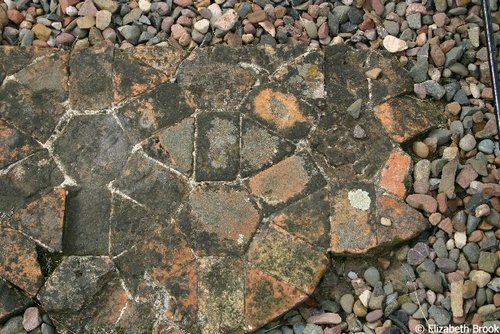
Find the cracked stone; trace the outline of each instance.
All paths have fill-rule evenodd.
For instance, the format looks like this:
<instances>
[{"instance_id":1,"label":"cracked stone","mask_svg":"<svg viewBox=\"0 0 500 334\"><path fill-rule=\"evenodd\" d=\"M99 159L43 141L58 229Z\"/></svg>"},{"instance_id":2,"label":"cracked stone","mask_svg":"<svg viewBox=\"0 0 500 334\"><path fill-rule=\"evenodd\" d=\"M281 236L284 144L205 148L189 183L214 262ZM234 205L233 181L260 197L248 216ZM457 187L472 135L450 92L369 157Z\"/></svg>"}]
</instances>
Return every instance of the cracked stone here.
<instances>
[{"instance_id":1,"label":"cracked stone","mask_svg":"<svg viewBox=\"0 0 500 334\"><path fill-rule=\"evenodd\" d=\"M113 101L113 80L112 75L113 71L113 55L114 51L113 47L103 47L101 48L85 48L73 51L71 57L69 64L71 74L69 79L69 83L72 88L69 95L71 107L77 110L96 110L110 108Z\"/></svg>"},{"instance_id":2,"label":"cracked stone","mask_svg":"<svg viewBox=\"0 0 500 334\"><path fill-rule=\"evenodd\" d=\"M295 148L293 144L274 134L258 123L243 117L241 144L241 176L244 177L250 176L282 160L293 152Z\"/></svg>"},{"instance_id":3,"label":"cracked stone","mask_svg":"<svg viewBox=\"0 0 500 334\"><path fill-rule=\"evenodd\" d=\"M202 333L211 333L228 332L235 333L242 330L244 318L245 284L245 270L244 263L240 258L229 257L213 258L209 257L203 258L199 261L199 283L198 287L199 295L199 310L204 320L202 323Z\"/></svg>"},{"instance_id":4,"label":"cracked stone","mask_svg":"<svg viewBox=\"0 0 500 334\"><path fill-rule=\"evenodd\" d=\"M41 150L28 157L24 160L12 167L7 173L0 175L0 211L7 212L23 207L29 202L32 197L49 192L53 187L63 183L64 177L53 160L49 155L47 150Z\"/></svg>"},{"instance_id":5,"label":"cracked stone","mask_svg":"<svg viewBox=\"0 0 500 334\"><path fill-rule=\"evenodd\" d=\"M376 204L373 186L368 184L353 184L352 186L340 188L334 191L331 197L336 199L332 204L332 215L331 219L332 223L331 232L331 248L334 253L347 253L356 254L363 253L371 249L377 245L377 240L375 232L376 221L374 215L374 208ZM359 194L359 196L352 196L355 194Z\"/></svg>"},{"instance_id":6,"label":"cracked stone","mask_svg":"<svg viewBox=\"0 0 500 334\"><path fill-rule=\"evenodd\" d=\"M256 230L260 221L260 214L255 203L250 198L249 194L243 189L226 186L198 186L189 196L188 206L183 211L177 219L180 227L196 253L200 255L220 255L227 254L234 255L241 254Z\"/></svg>"},{"instance_id":7,"label":"cracked stone","mask_svg":"<svg viewBox=\"0 0 500 334\"><path fill-rule=\"evenodd\" d=\"M310 243L311 245L323 247L325 250L329 248L330 240L330 203L328 194L325 189L312 194L293 203L289 206L273 214L271 219L272 223L282 228L291 234Z\"/></svg>"},{"instance_id":8,"label":"cracked stone","mask_svg":"<svg viewBox=\"0 0 500 334\"><path fill-rule=\"evenodd\" d=\"M42 288L37 297L42 306L63 329L67 328L77 332L88 331L102 331L109 332L113 330L116 322L119 318L122 310L127 305L128 299L127 293L122 286L116 268L110 258L93 256L83 257L70 256L64 259Z\"/></svg>"},{"instance_id":9,"label":"cracked stone","mask_svg":"<svg viewBox=\"0 0 500 334\"><path fill-rule=\"evenodd\" d=\"M3 246L0 252L0 276L22 289L32 297L36 295L38 291L44 283L44 279L37 258L37 254L35 244L29 238L14 230L8 227L0 226L0 242Z\"/></svg>"},{"instance_id":10,"label":"cracked stone","mask_svg":"<svg viewBox=\"0 0 500 334\"><path fill-rule=\"evenodd\" d=\"M146 93L142 94L139 98L126 103L117 110L117 116L120 122L131 141L135 142L146 138L152 135L156 131L164 127L173 125L185 118L189 116L194 112L187 103L181 90L177 84L165 83L152 90L143 87Z\"/></svg>"},{"instance_id":11,"label":"cracked stone","mask_svg":"<svg viewBox=\"0 0 500 334\"><path fill-rule=\"evenodd\" d=\"M32 153L43 148L34 140L8 124L5 120L0 119L0 169L5 167L28 156Z\"/></svg>"},{"instance_id":12,"label":"cracked stone","mask_svg":"<svg viewBox=\"0 0 500 334\"><path fill-rule=\"evenodd\" d=\"M250 266L270 274L277 278L283 282L308 294L312 293L315 287L323 275L328 265L328 258L322 253L316 250L310 245L275 227L270 226L267 230L257 234L252 242L248 251L248 261Z\"/></svg>"},{"instance_id":13,"label":"cracked stone","mask_svg":"<svg viewBox=\"0 0 500 334\"><path fill-rule=\"evenodd\" d=\"M2 297L0 300L0 321L7 320L17 314L19 314L28 307L33 304L32 300L21 290L10 283L6 280L0 277L0 294Z\"/></svg>"},{"instance_id":14,"label":"cracked stone","mask_svg":"<svg viewBox=\"0 0 500 334\"><path fill-rule=\"evenodd\" d=\"M253 195L259 197L269 206L277 207L309 194L324 186L326 182L319 170L308 154L299 154L290 157L261 172L249 179L249 186Z\"/></svg>"},{"instance_id":15,"label":"cracked stone","mask_svg":"<svg viewBox=\"0 0 500 334\"><path fill-rule=\"evenodd\" d=\"M196 163L195 176L197 181L213 181L234 180L238 174L239 168L239 115L234 113L202 113L197 117L196 159Z\"/></svg>"},{"instance_id":16,"label":"cracked stone","mask_svg":"<svg viewBox=\"0 0 500 334\"><path fill-rule=\"evenodd\" d=\"M187 118L172 126L160 131L143 145L143 149L147 155L154 159L171 167L188 176L192 174L193 167L194 133L194 118Z\"/></svg>"},{"instance_id":17,"label":"cracked stone","mask_svg":"<svg viewBox=\"0 0 500 334\"><path fill-rule=\"evenodd\" d=\"M121 176L113 184L120 191L134 199L165 219L170 218L185 199L189 189L186 180L179 175L139 153L132 154L123 170Z\"/></svg>"},{"instance_id":18,"label":"cracked stone","mask_svg":"<svg viewBox=\"0 0 500 334\"><path fill-rule=\"evenodd\" d=\"M246 102L243 107L246 115L255 119L286 138L293 140L301 139L307 136L311 127L311 123L316 117L316 111L311 107L295 97L295 95L286 91L285 86L271 84L269 85L262 85L254 89L248 97Z\"/></svg>"},{"instance_id":19,"label":"cracked stone","mask_svg":"<svg viewBox=\"0 0 500 334\"><path fill-rule=\"evenodd\" d=\"M136 96L153 89L160 84L167 82L169 78L166 74L141 62L137 61L132 55L117 50L115 53L113 65L113 81L115 86L114 95L115 102L120 102L126 98Z\"/></svg>"},{"instance_id":20,"label":"cracked stone","mask_svg":"<svg viewBox=\"0 0 500 334\"><path fill-rule=\"evenodd\" d=\"M64 53L60 53L45 57L39 61L27 66L13 75L15 80L7 81L0 89L0 116L13 124L27 134L32 136L44 143L50 136L54 130L60 118L66 110L63 104L67 99L68 95L68 72L67 65L69 56Z\"/></svg>"},{"instance_id":21,"label":"cracked stone","mask_svg":"<svg viewBox=\"0 0 500 334\"><path fill-rule=\"evenodd\" d=\"M30 203L24 208L16 212L12 217L10 222L10 226L28 235L42 244L47 246L59 252L62 252L62 241L66 203L66 190L63 188L56 188L53 191Z\"/></svg>"},{"instance_id":22,"label":"cracked stone","mask_svg":"<svg viewBox=\"0 0 500 334\"><path fill-rule=\"evenodd\" d=\"M112 115L100 114L98 115L85 115L73 117L62 133L54 142L54 151L60 158L68 172L77 182L99 184L106 184L118 176L122 168L125 164L131 146L122 130Z\"/></svg>"},{"instance_id":23,"label":"cracked stone","mask_svg":"<svg viewBox=\"0 0 500 334\"><path fill-rule=\"evenodd\" d=\"M168 42L167 45L155 45L151 46L145 45L139 45L136 47L125 50L124 53L129 53L132 57L149 66L164 73L169 80L174 76L180 63L184 60L187 54L179 45Z\"/></svg>"}]
</instances>

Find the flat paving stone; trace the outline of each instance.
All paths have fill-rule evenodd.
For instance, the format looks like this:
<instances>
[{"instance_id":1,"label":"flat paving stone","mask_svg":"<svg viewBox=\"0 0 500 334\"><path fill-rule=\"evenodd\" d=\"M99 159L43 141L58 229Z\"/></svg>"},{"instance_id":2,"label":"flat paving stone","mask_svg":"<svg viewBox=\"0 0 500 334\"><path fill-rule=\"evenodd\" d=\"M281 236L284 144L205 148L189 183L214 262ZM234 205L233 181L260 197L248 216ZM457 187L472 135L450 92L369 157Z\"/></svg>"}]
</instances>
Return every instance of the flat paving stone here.
<instances>
[{"instance_id":1,"label":"flat paving stone","mask_svg":"<svg viewBox=\"0 0 500 334\"><path fill-rule=\"evenodd\" d=\"M8 319L17 314L18 314L34 303L23 291L7 281L6 279L0 278L0 294L2 297L0 300L0 321L8 320Z\"/></svg>"},{"instance_id":2,"label":"flat paving stone","mask_svg":"<svg viewBox=\"0 0 500 334\"><path fill-rule=\"evenodd\" d=\"M0 48L0 244L8 246L0 249L0 293L9 296L8 304L0 300L0 320L25 306L29 297L41 305L56 322L57 332L76 332L202 334L251 333L310 297L330 264L330 255L371 254L409 240L430 226L422 213L406 204L412 173L411 158L407 151L410 141L435 127L443 105L412 100L412 82L395 57L384 52L351 49L347 46L330 46L317 51L295 46L210 47L194 49L190 54L169 41L159 46L141 46L127 51L104 47L69 52L34 49ZM377 79L368 79L365 72L379 67ZM42 81L40 73L51 72Z\"/></svg>"}]
</instances>

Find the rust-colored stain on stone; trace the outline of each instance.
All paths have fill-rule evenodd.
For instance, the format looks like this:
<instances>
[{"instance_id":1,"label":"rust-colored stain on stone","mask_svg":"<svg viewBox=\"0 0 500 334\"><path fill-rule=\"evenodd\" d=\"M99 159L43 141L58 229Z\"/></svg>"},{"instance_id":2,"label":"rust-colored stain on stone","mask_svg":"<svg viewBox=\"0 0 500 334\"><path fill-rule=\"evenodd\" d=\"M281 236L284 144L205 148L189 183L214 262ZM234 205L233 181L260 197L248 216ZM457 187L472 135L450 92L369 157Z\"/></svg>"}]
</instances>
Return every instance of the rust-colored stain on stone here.
<instances>
[{"instance_id":1,"label":"rust-colored stain on stone","mask_svg":"<svg viewBox=\"0 0 500 334\"><path fill-rule=\"evenodd\" d=\"M331 219L331 248L334 253L344 253L359 254L364 253L368 250L376 246L377 242L375 232L370 220L370 210L362 210L354 207L349 199L349 191L352 189L342 189L333 196L333 213Z\"/></svg>"},{"instance_id":2,"label":"rust-colored stain on stone","mask_svg":"<svg viewBox=\"0 0 500 334\"><path fill-rule=\"evenodd\" d=\"M287 129L292 128L295 124L308 121L300 109L299 103L295 96L287 93L284 93L267 88L260 92L254 99L254 109L256 114L281 129Z\"/></svg>"},{"instance_id":3,"label":"rust-colored stain on stone","mask_svg":"<svg viewBox=\"0 0 500 334\"><path fill-rule=\"evenodd\" d=\"M274 205L285 202L304 191L310 179L307 171L304 166L305 162L300 156L292 156L261 172L250 179L250 188L253 194L261 198L269 204Z\"/></svg>"},{"instance_id":4,"label":"rust-colored stain on stone","mask_svg":"<svg viewBox=\"0 0 500 334\"><path fill-rule=\"evenodd\" d=\"M410 156L402 151L398 150L393 150L389 158L384 166L381 171L380 180L380 186L389 192L403 199L407 190L404 182L408 180L412 161Z\"/></svg>"},{"instance_id":5,"label":"rust-colored stain on stone","mask_svg":"<svg viewBox=\"0 0 500 334\"><path fill-rule=\"evenodd\" d=\"M62 188L56 188L51 192L30 203L23 209L16 212L12 218L11 226L39 241L41 243L57 251L62 252L62 242L66 202L66 189Z\"/></svg>"},{"instance_id":6,"label":"rust-colored stain on stone","mask_svg":"<svg viewBox=\"0 0 500 334\"><path fill-rule=\"evenodd\" d=\"M290 286L280 281L274 277L260 270L252 268L247 271L247 278L245 300L245 319L248 330L254 330L264 325L272 320L282 314L283 310L292 308L307 298L307 295L301 291Z\"/></svg>"},{"instance_id":7,"label":"rust-colored stain on stone","mask_svg":"<svg viewBox=\"0 0 500 334\"><path fill-rule=\"evenodd\" d=\"M0 226L0 245L3 245L0 249L0 275L27 292L31 296L35 296L44 281L43 276L37 258L37 254L34 243L20 233L10 228Z\"/></svg>"},{"instance_id":8,"label":"rust-colored stain on stone","mask_svg":"<svg viewBox=\"0 0 500 334\"><path fill-rule=\"evenodd\" d=\"M8 125L4 120L0 119L0 169L27 156L35 150L36 150L38 145L30 138L26 136L16 129Z\"/></svg>"}]
</instances>

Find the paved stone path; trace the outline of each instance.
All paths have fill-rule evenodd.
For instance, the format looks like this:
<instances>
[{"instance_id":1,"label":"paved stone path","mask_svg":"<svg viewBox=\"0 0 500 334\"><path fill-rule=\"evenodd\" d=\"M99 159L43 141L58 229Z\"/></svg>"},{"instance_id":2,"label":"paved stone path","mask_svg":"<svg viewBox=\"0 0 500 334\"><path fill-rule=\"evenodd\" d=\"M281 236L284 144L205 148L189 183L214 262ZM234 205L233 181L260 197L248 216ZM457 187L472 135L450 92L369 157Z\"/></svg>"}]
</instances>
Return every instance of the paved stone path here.
<instances>
[{"instance_id":1,"label":"paved stone path","mask_svg":"<svg viewBox=\"0 0 500 334\"><path fill-rule=\"evenodd\" d=\"M0 292L9 297L0 302L0 319L11 315L35 298L52 317L60 332L93 333L230 333L251 332L306 299L312 293L329 265L328 253L361 254L413 238L428 226L427 218L404 202L410 180L411 158L404 150L413 138L435 126L443 106L412 98L412 83L396 59L378 51L356 51L344 46L328 47L321 51L294 47L202 48L188 55L182 49L167 45L122 51L107 47L68 52L44 49L0 48L0 195L1 227L0 236Z\"/></svg>"}]
</instances>

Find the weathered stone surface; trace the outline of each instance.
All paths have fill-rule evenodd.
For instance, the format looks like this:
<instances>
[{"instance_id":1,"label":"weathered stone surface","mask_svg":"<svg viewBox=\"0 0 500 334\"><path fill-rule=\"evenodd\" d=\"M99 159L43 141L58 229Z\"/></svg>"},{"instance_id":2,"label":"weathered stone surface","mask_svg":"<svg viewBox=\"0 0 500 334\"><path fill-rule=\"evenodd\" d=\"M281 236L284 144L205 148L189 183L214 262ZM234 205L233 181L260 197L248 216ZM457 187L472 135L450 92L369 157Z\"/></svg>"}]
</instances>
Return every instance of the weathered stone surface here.
<instances>
[{"instance_id":1,"label":"weathered stone surface","mask_svg":"<svg viewBox=\"0 0 500 334\"><path fill-rule=\"evenodd\" d=\"M321 247L325 250L329 248L330 242L330 201L327 191L323 189L316 192L291 204L291 205L277 212L271 216L272 223L282 228L291 234L310 243L312 245Z\"/></svg>"},{"instance_id":2,"label":"weathered stone surface","mask_svg":"<svg viewBox=\"0 0 500 334\"><path fill-rule=\"evenodd\" d=\"M114 102L119 102L127 98L136 96L151 90L160 84L168 81L168 76L164 73L141 62L136 60L133 55L116 50L115 52L113 66L114 98Z\"/></svg>"},{"instance_id":3,"label":"weathered stone surface","mask_svg":"<svg viewBox=\"0 0 500 334\"><path fill-rule=\"evenodd\" d=\"M70 98L70 104L72 108L80 111L104 109L111 107L113 100L113 79L112 75L113 63L113 55L114 49L111 47L103 47L99 48L85 48L76 50L72 52L69 65L71 74L69 80L71 88L69 96Z\"/></svg>"},{"instance_id":4,"label":"weathered stone surface","mask_svg":"<svg viewBox=\"0 0 500 334\"><path fill-rule=\"evenodd\" d=\"M381 171L380 179L379 183L382 188L395 195L403 199L406 194L407 190L407 185L410 180L410 171L412 163L411 156L400 150L393 150L387 161Z\"/></svg>"},{"instance_id":5,"label":"weathered stone surface","mask_svg":"<svg viewBox=\"0 0 500 334\"><path fill-rule=\"evenodd\" d=\"M6 46L2 45L0 49L0 79L2 70L6 76L11 75L25 68L35 60L40 58L46 56L59 52L57 49L47 48L20 48L17 46Z\"/></svg>"},{"instance_id":6,"label":"weathered stone surface","mask_svg":"<svg viewBox=\"0 0 500 334\"><path fill-rule=\"evenodd\" d=\"M194 133L194 118L187 118L168 128L161 130L143 145L143 149L147 155L154 159L159 161L164 164L168 165L182 173L186 174L188 176L192 175L193 167Z\"/></svg>"},{"instance_id":7,"label":"weathered stone surface","mask_svg":"<svg viewBox=\"0 0 500 334\"><path fill-rule=\"evenodd\" d=\"M122 311L127 306L128 296L120 282L118 273L110 258L93 256L81 257L70 256L63 261L47 281L37 296L42 306L63 329L67 328L77 332L109 332L113 331Z\"/></svg>"},{"instance_id":8,"label":"weathered stone surface","mask_svg":"<svg viewBox=\"0 0 500 334\"><path fill-rule=\"evenodd\" d=\"M129 137L132 142L137 142L150 136L156 131L167 126L173 125L194 112L188 105L180 88L177 84L166 83L160 85L156 88L125 104L117 110L117 116Z\"/></svg>"},{"instance_id":9,"label":"weathered stone surface","mask_svg":"<svg viewBox=\"0 0 500 334\"><path fill-rule=\"evenodd\" d=\"M41 150L33 154L14 166L5 173L0 173L0 211L7 213L24 206L30 201L30 198L47 192L64 181L64 177L46 150Z\"/></svg>"},{"instance_id":10,"label":"weathered stone surface","mask_svg":"<svg viewBox=\"0 0 500 334\"><path fill-rule=\"evenodd\" d=\"M377 211L379 219L386 218L391 221L391 226L385 226L379 223L376 229L377 241L377 245L391 246L404 241L413 239L426 229L430 227L428 220L419 212L409 206L401 200L390 197L386 195L379 195L377 198Z\"/></svg>"},{"instance_id":11,"label":"weathered stone surface","mask_svg":"<svg viewBox=\"0 0 500 334\"><path fill-rule=\"evenodd\" d=\"M251 244L248 251L248 260L250 267L255 268L270 274L287 284L308 294L312 293L315 287L321 278L327 267L328 263L327 257L322 253L314 249L310 245L275 227L271 226L266 230L257 234Z\"/></svg>"},{"instance_id":12,"label":"weathered stone surface","mask_svg":"<svg viewBox=\"0 0 500 334\"><path fill-rule=\"evenodd\" d=\"M375 215L376 197L372 184L353 184L346 187L341 187L333 192L332 197L336 200L332 201L331 234L331 248L334 253L341 253L360 254L374 248L377 244Z\"/></svg>"},{"instance_id":13,"label":"weathered stone surface","mask_svg":"<svg viewBox=\"0 0 500 334\"><path fill-rule=\"evenodd\" d=\"M213 48L201 48L195 49L191 55L180 65L177 77L178 81L185 93L190 105L194 108L213 110L235 111L242 98L253 86L256 81L256 74L252 69L243 67L237 64L241 61L240 53L234 52L232 48L222 47L217 47ZM205 94L209 90L211 94Z\"/></svg>"},{"instance_id":14,"label":"weathered stone surface","mask_svg":"<svg viewBox=\"0 0 500 334\"><path fill-rule=\"evenodd\" d=\"M65 108L62 104L67 100L68 94L68 72L67 67L69 55L65 53L59 53L45 57L21 70L13 75L14 79L6 82L0 89L0 116L16 126L27 134L32 136L42 142L46 141L54 130L60 118L65 113Z\"/></svg>"},{"instance_id":15,"label":"weathered stone surface","mask_svg":"<svg viewBox=\"0 0 500 334\"><path fill-rule=\"evenodd\" d=\"M124 51L124 52L129 54L136 59L166 74L169 79L173 77L181 61L186 57L187 53L180 45L169 43L166 45L155 45L151 46L142 44Z\"/></svg>"},{"instance_id":16,"label":"weathered stone surface","mask_svg":"<svg viewBox=\"0 0 500 334\"><path fill-rule=\"evenodd\" d=\"M429 118L433 114L440 112L435 105L410 96L403 96L394 98L375 107L375 114L387 132L396 143L404 143L418 135L423 133L431 129L432 124Z\"/></svg>"},{"instance_id":17,"label":"weathered stone surface","mask_svg":"<svg viewBox=\"0 0 500 334\"><path fill-rule=\"evenodd\" d=\"M292 143L276 135L258 123L243 116L242 122L241 145L241 169L240 173L242 177L250 176L280 161L294 152L295 147Z\"/></svg>"},{"instance_id":18,"label":"weathered stone surface","mask_svg":"<svg viewBox=\"0 0 500 334\"><path fill-rule=\"evenodd\" d=\"M236 255L242 253L256 230L260 221L260 214L256 204L252 200L246 190L238 187L222 186L199 186L189 196L189 200L186 207L181 213L177 219L179 226L188 239L193 250L199 255L222 255L227 254Z\"/></svg>"},{"instance_id":19,"label":"weathered stone surface","mask_svg":"<svg viewBox=\"0 0 500 334\"><path fill-rule=\"evenodd\" d=\"M120 171L125 164L131 145L124 134L123 131L112 115L101 114L99 115L86 115L76 116L72 118L64 130L63 134L57 138L54 144L54 152L59 156L67 171L77 182L99 184L103 185L108 183L119 175Z\"/></svg>"},{"instance_id":20,"label":"weathered stone surface","mask_svg":"<svg viewBox=\"0 0 500 334\"><path fill-rule=\"evenodd\" d=\"M319 189L324 186L326 182L316 165L308 154L299 154L290 157L261 172L249 179L249 186L253 195L260 198L269 206L278 207L297 199L305 196Z\"/></svg>"},{"instance_id":21,"label":"weathered stone surface","mask_svg":"<svg viewBox=\"0 0 500 334\"><path fill-rule=\"evenodd\" d=\"M4 279L0 277L0 296L3 296L0 299L0 321L2 322L17 314L21 312L33 303L31 299L18 288L13 285Z\"/></svg>"},{"instance_id":22,"label":"weathered stone surface","mask_svg":"<svg viewBox=\"0 0 500 334\"><path fill-rule=\"evenodd\" d=\"M312 107L304 103L293 94L287 91L287 85L268 84L270 85L262 85L252 90L243 106L243 112L250 117L255 119L284 137L293 140L298 140L306 137L309 133L311 127L311 123L317 116L316 110Z\"/></svg>"},{"instance_id":23,"label":"weathered stone surface","mask_svg":"<svg viewBox=\"0 0 500 334\"><path fill-rule=\"evenodd\" d=\"M80 189L70 190L67 200L66 217L63 238L63 253L67 255L104 255L108 253L109 233L109 218L111 207L111 193L105 186L85 186Z\"/></svg>"},{"instance_id":24,"label":"weathered stone surface","mask_svg":"<svg viewBox=\"0 0 500 334\"><path fill-rule=\"evenodd\" d=\"M42 147L34 140L8 124L5 120L0 119L0 169L5 167L28 156L34 152L42 149Z\"/></svg>"},{"instance_id":25,"label":"weathered stone surface","mask_svg":"<svg viewBox=\"0 0 500 334\"><path fill-rule=\"evenodd\" d=\"M197 119L197 131L196 146L197 148L195 166L196 164L195 177L197 181L214 181L235 180L239 170L239 115L234 113L201 113Z\"/></svg>"},{"instance_id":26,"label":"weathered stone surface","mask_svg":"<svg viewBox=\"0 0 500 334\"><path fill-rule=\"evenodd\" d=\"M249 269L247 272L247 278L245 296L245 322L248 330L254 330L264 325L280 315L284 309L290 309L307 298L306 294L278 280L272 276L258 269Z\"/></svg>"},{"instance_id":27,"label":"weathered stone surface","mask_svg":"<svg viewBox=\"0 0 500 334\"><path fill-rule=\"evenodd\" d=\"M114 187L141 204L154 211L156 215L159 215L166 219L170 218L175 212L179 206L184 201L189 190L186 180L176 173L170 170L139 153L134 153L129 159L120 176L114 183Z\"/></svg>"},{"instance_id":28,"label":"weathered stone surface","mask_svg":"<svg viewBox=\"0 0 500 334\"><path fill-rule=\"evenodd\" d=\"M216 333L236 333L240 332L244 322L245 278L245 269L243 260L233 257L220 257L218 258L208 257L199 260L199 283L198 287L199 295L199 311L202 316L203 321L201 325L203 334Z\"/></svg>"},{"instance_id":29,"label":"weathered stone surface","mask_svg":"<svg viewBox=\"0 0 500 334\"><path fill-rule=\"evenodd\" d=\"M44 283L44 279L37 258L37 254L35 244L25 236L18 232L8 227L0 226L0 244L2 244L2 248L0 251L0 276L17 286L33 297Z\"/></svg>"},{"instance_id":30,"label":"weathered stone surface","mask_svg":"<svg viewBox=\"0 0 500 334\"><path fill-rule=\"evenodd\" d=\"M62 241L64 224L64 220L66 204L66 189L62 188L56 188L53 191L30 203L24 208L15 213L10 221L10 226L19 231L28 235L43 245L60 252L62 251Z\"/></svg>"}]
</instances>

